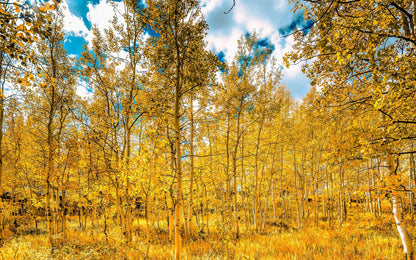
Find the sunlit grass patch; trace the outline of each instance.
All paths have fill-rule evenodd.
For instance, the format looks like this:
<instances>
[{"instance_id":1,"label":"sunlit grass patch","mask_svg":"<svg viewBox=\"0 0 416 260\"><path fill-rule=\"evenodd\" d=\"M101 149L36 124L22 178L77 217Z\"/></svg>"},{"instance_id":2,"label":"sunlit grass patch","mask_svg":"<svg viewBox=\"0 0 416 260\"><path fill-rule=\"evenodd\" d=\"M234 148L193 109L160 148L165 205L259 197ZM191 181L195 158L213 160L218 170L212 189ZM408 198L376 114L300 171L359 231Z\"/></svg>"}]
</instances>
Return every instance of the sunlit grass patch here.
<instances>
[{"instance_id":1,"label":"sunlit grass patch","mask_svg":"<svg viewBox=\"0 0 416 260\"><path fill-rule=\"evenodd\" d=\"M312 218L304 220L304 228L298 228L293 221L281 221L278 226L270 220L261 232L256 233L251 226L246 226L239 239L235 238L233 225L223 225L220 220L213 217L209 227L210 231L200 235L195 228L193 235L187 240L183 240L183 259L190 259L398 259L403 257L401 243L390 214L377 219L373 214L353 214L341 226L336 219L330 223L322 221L316 226ZM45 231L46 225L40 225L43 229L36 233L21 233L21 235L8 237L0 251L3 259L45 259L53 257L59 259L143 259L147 256L151 259L172 259L174 252L174 244L169 238L169 233L166 223L150 225L147 232L145 219L138 219L133 224L134 233L132 243L128 245L125 242L122 230L116 221L108 221L107 237L104 233L103 221L96 221L94 230L88 223L86 231L81 230L76 220L68 221L68 227L67 240L62 245L58 245L51 251L49 247L47 235ZM415 234L414 225L409 225L410 233Z\"/></svg>"}]
</instances>

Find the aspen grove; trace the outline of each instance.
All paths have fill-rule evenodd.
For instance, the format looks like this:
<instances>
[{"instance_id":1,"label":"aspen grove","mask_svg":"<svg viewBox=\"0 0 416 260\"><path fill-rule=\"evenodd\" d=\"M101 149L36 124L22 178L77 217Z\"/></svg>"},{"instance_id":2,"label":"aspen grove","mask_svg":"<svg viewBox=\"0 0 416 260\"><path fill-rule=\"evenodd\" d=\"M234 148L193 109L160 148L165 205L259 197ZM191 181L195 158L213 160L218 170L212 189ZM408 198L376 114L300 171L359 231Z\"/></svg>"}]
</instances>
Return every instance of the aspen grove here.
<instances>
[{"instance_id":1,"label":"aspen grove","mask_svg":"<svg viewBox=\"0 0 416 260\"><path fill-rule=\"evenodd\" d=\"M124 0L114 5L114 14L107 29L92 25L92 37L79 55L69 55L64 45L66 41L61 0L41 2L0 0L0 254L2 259L333 259L414 259L416 170L416 0L291 1L293 12L301 12L305 26L292 30L283 36L294 40L293 48L280 60L276 57L273 43L255 31L242 34L238 42L236 56L229 60L207 47L208 25L199 0ZM302 100L295 99L282 79L283 67L300 63L311 81L309 92ZM230 0L224 15L229 15L240 3ZM79 87L89 90L89 96L79 94Z\"/></svg>"}]
</instances>

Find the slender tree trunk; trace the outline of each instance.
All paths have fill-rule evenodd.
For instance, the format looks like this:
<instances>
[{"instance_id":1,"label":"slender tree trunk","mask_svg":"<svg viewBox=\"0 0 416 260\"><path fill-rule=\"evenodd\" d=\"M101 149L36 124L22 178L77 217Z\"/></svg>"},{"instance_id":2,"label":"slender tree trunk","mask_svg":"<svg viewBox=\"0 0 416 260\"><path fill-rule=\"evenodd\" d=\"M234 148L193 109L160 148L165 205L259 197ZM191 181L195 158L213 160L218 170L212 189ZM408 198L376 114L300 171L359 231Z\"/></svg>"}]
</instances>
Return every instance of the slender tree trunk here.
<instances>
[{"instance_id":1,"label":"slender tree trunk","mask_svg":"<svg viewBox=\"0 0 416 260\"><path fill-rule=\"evenodd\" d=\"M268 209L269 201L269 195L274 192L272 192L272 182L270 182L269 185L269 189L266 196L266 199L263 211L262 226L261 231L264 232L265 228L266 218Z\"/></svg>"},{"instance_id":2,"label":"slender tree trunk","mask_svg":"<svg viewBox=\"0 0 416 260\"><path fill-rule=\"evenodd\" d=\"M180 118L181 94L182 96L181 89L181 57L180 48L178 42L177 28L175 28L174 34L175 32L176 54L176 74L175 91L174 114L175 145L176 151L176 169L177 191L177 199L175 207L175 259L181 259L182 243L182 236L180 232L181 220L180 222L183 204L182 169L181 146L180 142L181 138Z\"/></svg>"},{"instance_id":3,"label":"slender tree trunk","mask_svg":"<svg viewBox=\"0 0 416 260\"><path fill-rule=\"evenodd\" d=\"M67 208L65 204L66 204L66 194L63 190L62 195L62 202L61 200L62 205L61 210L62 210L61 215L62 220L62 224L63 242L65 243L67 239L67 221L66 223L67 213L66 215Z\"/></svg>"},{"instance_id":4,"label":"slender tree trunk","mask_svg":"<svg viewBox=\"0 0 416 260\"><path fill-rule=\"evenodd\" d=\"M256 145L255 160L255 166L254 164L255 172L255 178L254 205L254 226L256 233L258 230L258 225L259 219L258 221L259 205L259 185L258 162L259 152L260 142L260 138L263 126L262 122L261 124L258 133Z\"/></svg>"},{"instance_id":5,"label":"slender tree trunk","mask_svg":"<svg viewBox=\"0 0 416 260\"><path fill-rule=\"evenodd\" d=\"M169 218L169 239L170 241L174 241L175 223L175 206L174 206L172 194L171 193L168 199L169 206L168 210Z\"/></svg>"},{"instance_id":6,"label":"slender tree trunk","mask_svg":"<svg viewBox=\"0 0 416 260\"><path fill-rule=\"evenodd\" d=\"M110 193L111 179L109 175L108 177L108 186L106 192L106 204L103 205L103 210L104 224L104 228L103 232L104 232L106 239L106 243L108 246L108 227L107 223L108 219L107 207L109 207L110 203Z\"/></svg>"},{"instance_id":7,"label":"slender tree trunk","mask_svg":"<svg viewBox=\"0 0 416 260\"><path fill-rule=\"evenodd\" d=\"M409 174L409 187L411 191L409 192L410 207L411 219L413 222L415 213L414 209L415 205L414 204L414 194L412 191L413 190L415 186L414 182L415 178L415 167L414 156L415 155L411 154L409 156L410 165ZM412 151L414 148L412 143L412 145Z\"/></svg>"},{"instance_id":8,"label":"slender tree trunk","mask_svg":"<svg viewBox=\"0 0 416 260\"><path fill-rule=\"evenodd\" d=\"M281 146L280 153L280 174L279 187L280 189L281 205L283 217L283 219L286 219L287 216L286 211L284 196L285 196L285 191L284 191L282 186L283 178L283 146Z\"/></svg>"},{"instance_id":9,"label":"slender tree trunk","mask_svg":"<svg viewBox=\"0 0 416 260\"><path fill-rule=\"evenodd\" d=\"M122 208L122 204L120 194L119 182L118 181L116 177L116 184L115 182L116 188L116 204L120 220L120 222L122 229L123 232L126 232L125 222L126 223L124 212Z\"/></svg>"},{"instance_id":10,"label":"slender tree trunk","mask_svg":"<svg viewBox=\"0 0 416 260\"><path fill-rule=\"evenodd\" d=\"M126 166L125 170L126 178L126 189L125 191L126 203L125 222L124 222L126 234L125 233L126 241L127 243L131 243L132 240L131 225L132 220L131 215L131 202L130 193L131 185L129 177L130 173L130 167L131 145L131 130L129 116L129 111L126 116L126 124L125 128L126 140L126 149L125 158ZM132 95L131 93L130 96Z\"/></svg>"},{"instance_id":11,"label":"slender tree trunk","mask_svg":"<svg viewBox=\"0 0 416 260\"><path fill-rule=\"evenodd\" d=\"M46 181L46 205L48 228L48 237L49 243L52 249L54 245L52 236L53 236L52 210L51 207L51 180L54 169L54 158L53 135L53 121L55 114L55 88L53 84L51 84L50 89L51 93L50 108L48 116L47 131L47 140L48 154L47 158ZM55 72L54 65L53 51L51 49L51 58L53 62L53 77L56 78Z\"/></svg>"},{"instance_id":12,"label":"slender tree trunk","mask_svg":"<svg viewBox=\"0 0 416 260\"><path fill-rule=\"evenodd\" d=\"M404 249L404 253L406 254L407 259L413 259L414 253L413 247L411 239L404 222L403 223L402 214L402 209L400 205L399 204L397 195L393 195L392 198L393 213L397 229L401 238Z\"/></svg>"},{"instance_id":13,"label":"slender tree trunk","mask_svg":"<svg viewBox=\"0 0 416 260\"><path fill-rule=\"evenodd\" d=\"M340 225L344 222L343 205L344 200L343 195L343 168L342 159L341 157L341 162L339 168L339 181L338 200L338 211L339 223Z\"/></svg>"},{"instance_id":14,"label":"slender tree trunk","mask_svg":"<svg viewBox=\"0 0 416 260\"><path fill-rule=\"evenodd\" d=\"M191 92L190 109L190 162L190 177L189 196L188 215L187 219L187 223L186 223L189 235L191 233L192 219L193 197L194 172L194 123L193 102L193 92Z\"/></svg>"},{"instance_id":15,"label":"slender tree trunk","mask_svg":"<svg viewBox=\"0 0 416 260\"><path fill-rule=\"evenodd\" d=\"M240 131L240 120L242 108L244 97L241 97L240 108L240 109L237 115L236 134L236 141L234 149L232 156L233 170L233 189L234 193L233 200L233 214L235 226L235 235L236 239L239 239L240 235L239 219L238 212L237 196L238 192L237 187L237 164L238 156L237 158L239 144L241 136Z\"/></svg>"},{"instance_id":16,"label":"slender tree trunk","mask_svg":"<svg viewBox=\"0 0 416 260\"><path fill-rule=\"evenodd\" d=\"M231 179L229 175L230 147L229 148L230 134L230 119L231 121L230 115L231 114L227 113L227 124L226 143L226 190L226 209L229 217L230 215L231 217L231 194L230 179Z\"/></svg>"},{"instance_id":17,"label":"slender tree trunk","mask_svg":"<svg viewBox=\"0 0 416 260\"><path fill-rule=\"evenodd\" d=\"M315 222L316 228L318 228L319 212L319 204L318 193L318 189L319 185L317 181L317 178L314 178L314 199L313 203L315 206Z\"/></svg>"},{"instance_id":18,"label":"slender tree trunk","mask_svg":"<svg viewBox=\"0 0 416 260\"><path fill-rule=\"evenodd\" d=\"M237 175L236 170L237 172L237 167L236 163L237 161L235 157L237 155L234 155L233 162L233 181L234 179L233 186L234 193L233 200L233 213L235 224L235 228L236 233L235 236L237 240L240 236L239 219L237 205L238 205L237 202Z\"/></svg>"},{"instance_id":19,"label":"slender tree trunk","mask_svg":"<svg viewBox=\"0 0 416 260\"><path fill-rule=\"evenodd\" d=\"M298 190L298 183L297 178L298 170L296 164L296 151L294 146L293 149L293 161L294 171L293 169L294 177L294 188L296 204L296 208L297 220L298 228L301 228L302 226L301 217L300 206Z\"/></svg>"},{"instance_id":20,"label":"slender tree trunk","mask_svg":"<svg viewBox=\"0 0 416 260\"><path fill-rule=\"evenodd\" d=\"M210 138L212 136L209 136L209 140L210 162L210 176L213 176L213 155L212 142ZM206 203L208 206L208 194L206 185L203 181L202 183L204 187L204 194ZM207 235L209 232L209 215L210 214L206 213L206 223ZM204 205L202 205L202 220L204 216Z\"/></svg>"},{"instance_id":21,"label":"slender tree trunk","mask_svg":"<svg viewBox=\"0 0 416 260\"><path fill-rule=\"evenodd\" d=\"M3 152L2 148L3 140L3 135L4 113L4 93L5 75L2 74L6 72L4 71L3 70L3 66L4 54L3 51L0 55L0 77L1 83L0 81L1 86L0 99L0 195L4 194L3 193L3 181L2 183L3 177ZM4 209L3 204L0 209L0 245L1 247L4 241L3 234L3 224L4 220L3 216L4 212Z\"/></svg>"},{"instance_id":22,"label":"slender tree trunk","mask_svg":"<svg viewBox=\"0 0 416 260\"><path fill-rule=\"evenodd\" d=\"M380 194L380 190L381 189L377 188L377 193L378 197L377 201L378 209L378 214L380 218L382 216L381 205ZM377 175L378 173L377 177L379 181L381 177L381 167L376 167L378 168ZM380 162L379 165L377 166L380 166Z\"/></svg>"},{"instance_id":23,"label":"slender tree trunk","mask_svg":"<svg viewBox=\"0 0 416 260\"><path fill-rule=\"evenodd\" d=\"M402 210L402 206L398 204L401 204L401 200L397 194L394 191L392 194L392 202L393 214L398 232L401 238L403 246L407 259L413 259L414 255L414 250L411 239L406 227L405 223L402 218L403 211ZM397 169L399 166L399 158L397 157L395 163L393 160L393 156L388 154L388 167L390 171L390 177L397 175Z\"/></svg>"},{"instance_id":24,"label":"slender tree trunk","mask_svg":"<svg viewBox=\"0 0 416 260\"><path fill-rule=\"evenodd\" d=\"M240 155L241 169L240 188L240 194L241 208L244 212L244 224L245 228L246 226L249 221L248 219L247 208L245 205L246 198L244 190L244 185L246 178L245 168L244 161L244 155L245 141L244 134L241 138L241 157ZM242 113L241 118L241 125L244 125L244 117Z\"/></svg>"},{"instance_id":25,"label":"slender tree trunk","mask_svg":"<svg viewBox=\"0 0 416 260\"><path fill-rule=\"evenodd\" d=\"M3 177L3 152L2 148L3 140L3 134L4 114L4 101L5 97L4 95L5 75L5 70L3 70L3 64L5 57L5 55L2 51L0 54L0 82L1 86L0 99L0 193L3 194L3 185L2 187L3 181L2 183ZM2 232L0 232L0 238L2 242L3 237ZM0 226L0 231L2 231L1 227ZM2 219L2 214L0 214Z\"/></svg>"},{"instance_id":26,"label":"slender tree trunk","mask_svg":"<svg viewBox=\"0 0 416 260\"><path fill-rule=\"evenodd\" d=\"M144 212L145 216L146 228L146 235L147 243L149 243L150 234L149 219L149 200L147 192L145 195L145 202L144 200L145 206Z\"/></svg>"}]
</instances>

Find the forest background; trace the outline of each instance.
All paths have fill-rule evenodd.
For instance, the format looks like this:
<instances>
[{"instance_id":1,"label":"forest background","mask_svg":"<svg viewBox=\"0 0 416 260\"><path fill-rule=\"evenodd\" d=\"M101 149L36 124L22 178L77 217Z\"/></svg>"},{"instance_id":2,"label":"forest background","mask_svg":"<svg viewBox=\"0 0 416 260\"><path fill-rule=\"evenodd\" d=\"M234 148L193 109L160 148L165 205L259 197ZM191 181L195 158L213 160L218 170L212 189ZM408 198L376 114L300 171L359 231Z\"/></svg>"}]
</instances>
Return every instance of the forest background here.
<instances>
[{"instance_id":1,"label":"forest background","mask_svg":"<svg viewBox=\"0 0 416 260\"><path fill-rule=\"evenodd\" d=\"M287 32L294 40L293 51L286 53L281 65L274 56L275 45L253 31L240 36L235 57L227 62L222 54L208 50L206 38L208 27L198 0L128 1L113 4L116 13L107 29L101 30L92 24L93 35L89 45L84 45L80 57L69 55L64 47L63 9L58 2L33 3L8 1L0 1L0 94L0 182L1 210L0 223L1 257L6 258L129 258L294 258L382 258L413 257L415 162L414 154L415 126L415 1L293 1L293 8L303 15L303 26ZM286 86L281 83L283 65L300 64L311 81L311 89L301 101L294 99ZM76 93L80 85L91 91L88 99ZM234 11L232 1L225 13Z\"/></svg>"}]
</instances>

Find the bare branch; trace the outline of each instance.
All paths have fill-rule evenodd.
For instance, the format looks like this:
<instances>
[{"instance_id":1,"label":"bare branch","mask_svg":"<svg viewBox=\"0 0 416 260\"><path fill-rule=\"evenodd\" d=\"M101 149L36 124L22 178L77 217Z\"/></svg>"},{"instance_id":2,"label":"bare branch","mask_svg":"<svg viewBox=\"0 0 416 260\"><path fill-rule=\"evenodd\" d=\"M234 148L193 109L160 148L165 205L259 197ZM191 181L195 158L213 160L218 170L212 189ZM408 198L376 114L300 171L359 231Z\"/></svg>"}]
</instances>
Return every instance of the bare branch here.
<instances>
[{"instance_id":1,"label":"bare branch","mask_svg":"<svg viewBox=\"0 0 416 260\"><path fill-rule=\"evenodd\" d=\"M223 13L225 14L229 14L234 7L235 5L235 0L233 0L233 4L230 9L226 12Z\"/></svg>"}]
</instances>

